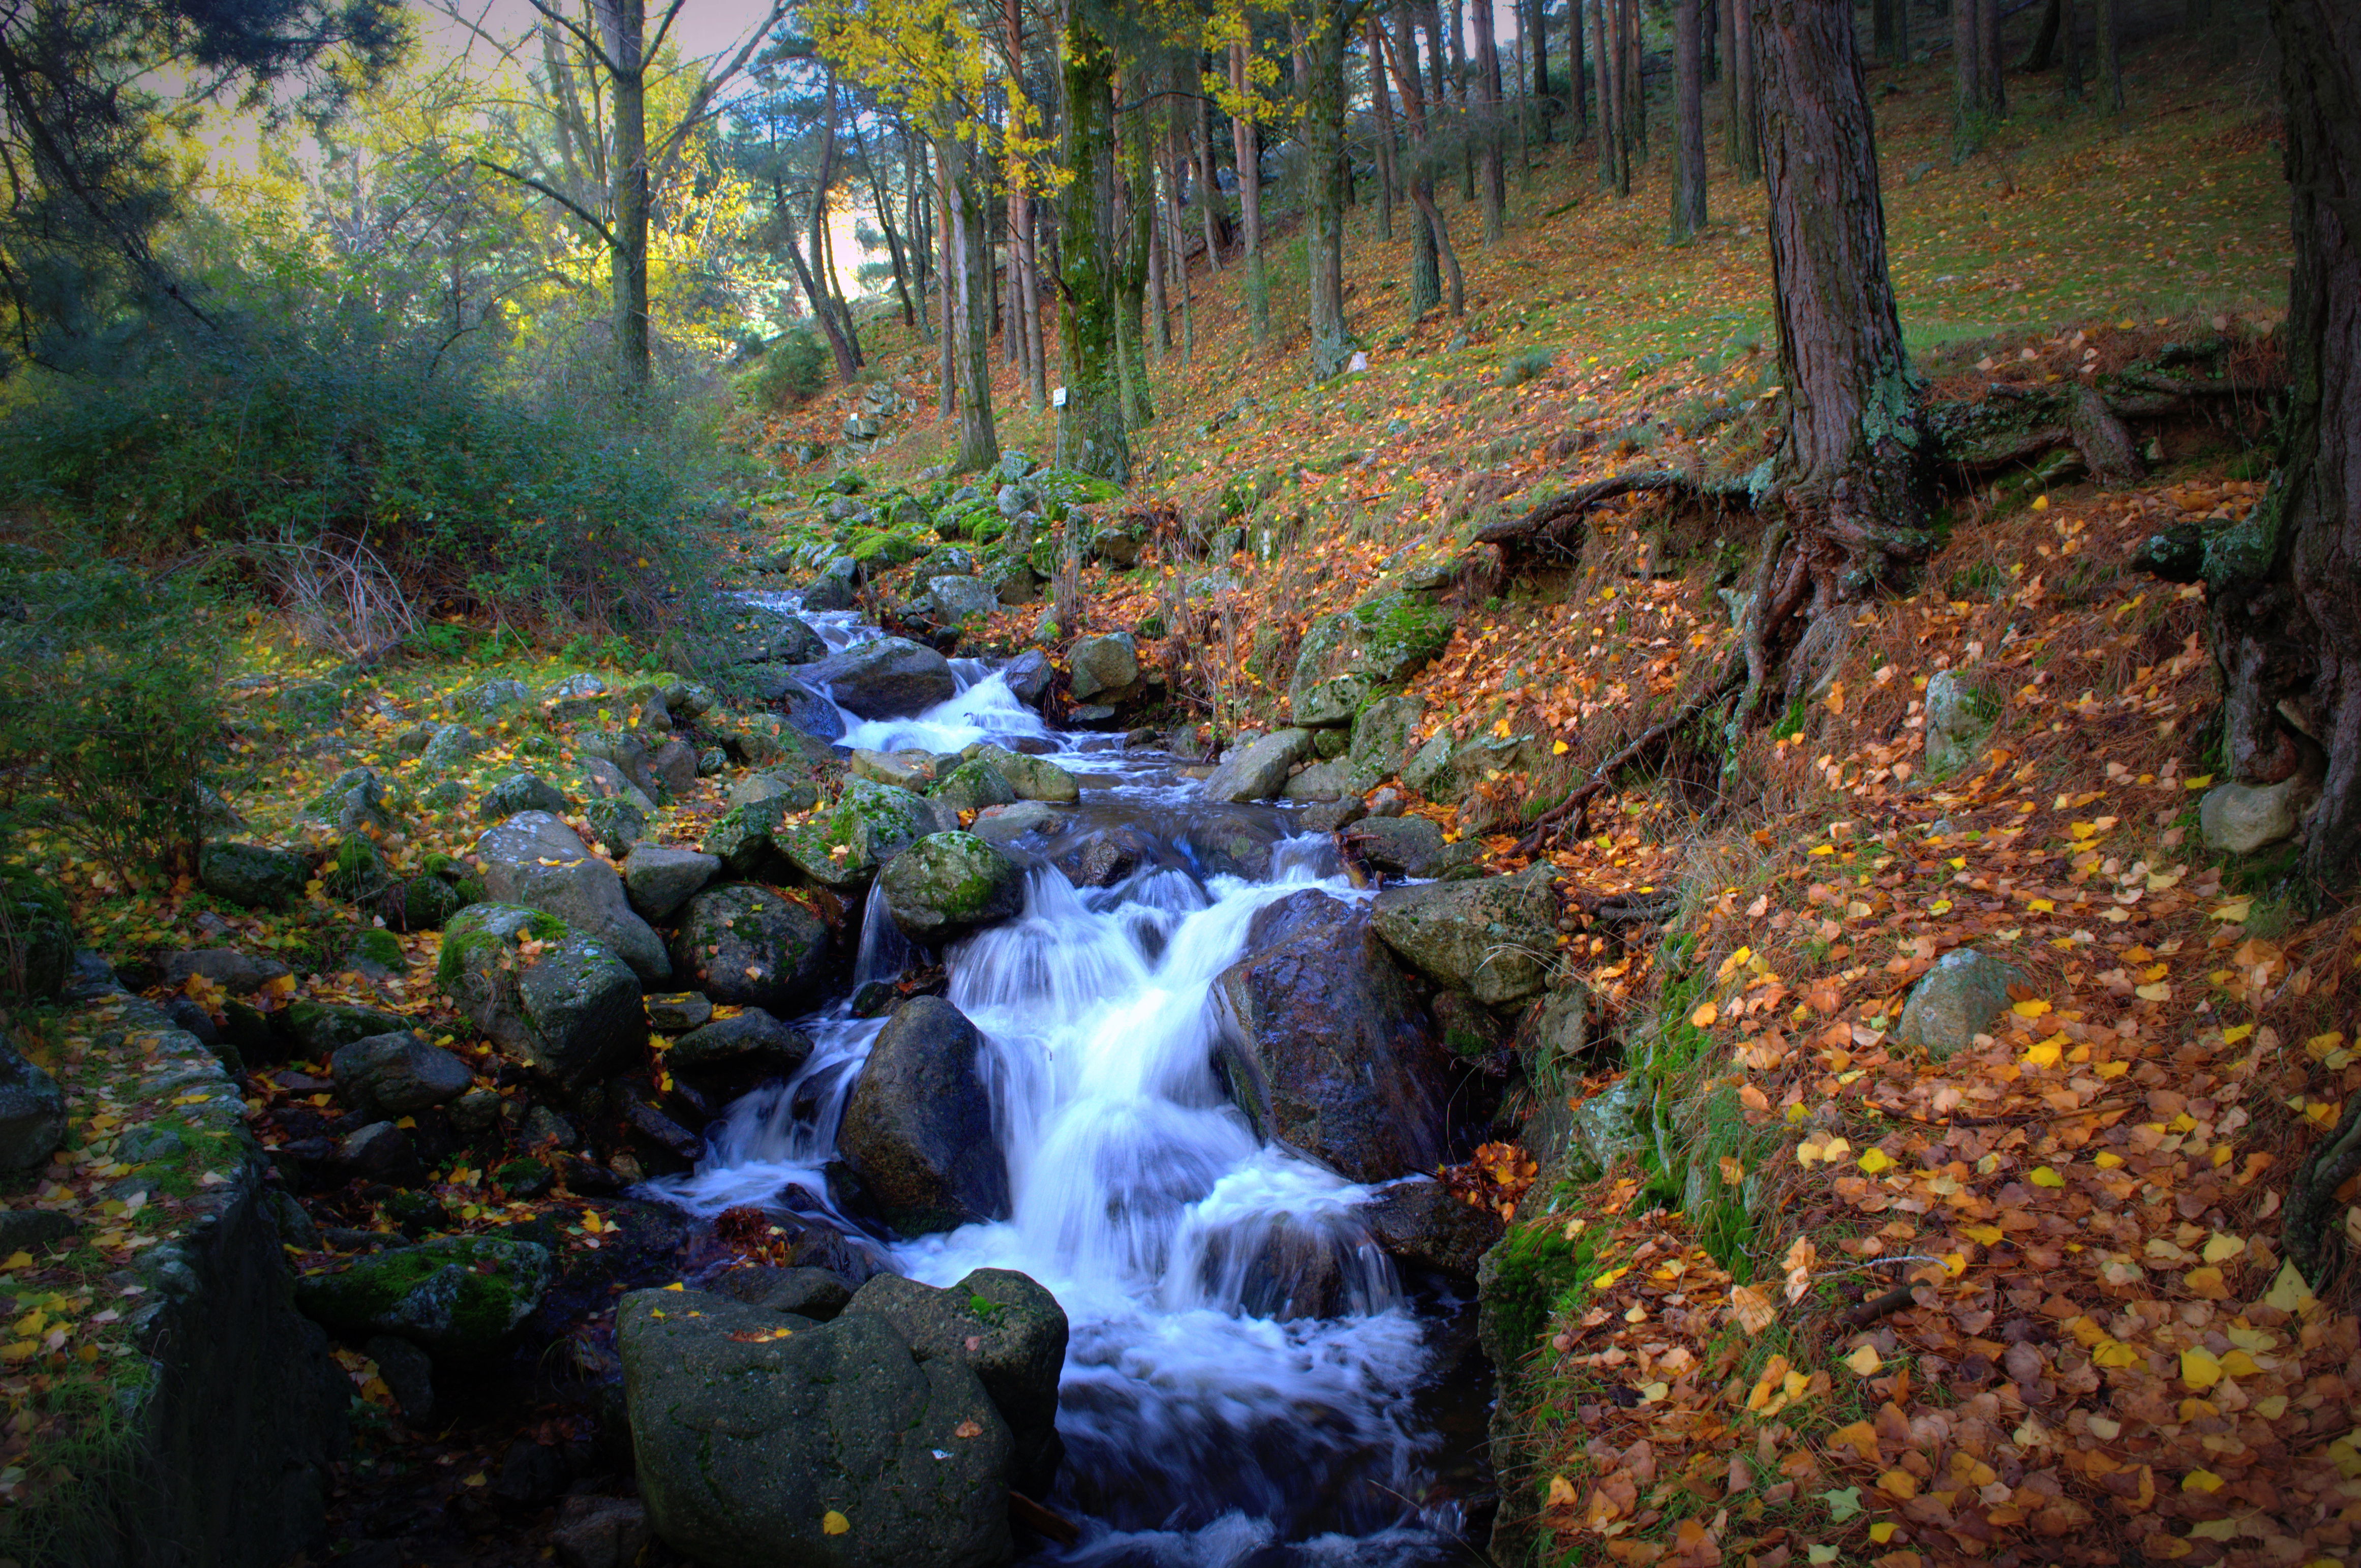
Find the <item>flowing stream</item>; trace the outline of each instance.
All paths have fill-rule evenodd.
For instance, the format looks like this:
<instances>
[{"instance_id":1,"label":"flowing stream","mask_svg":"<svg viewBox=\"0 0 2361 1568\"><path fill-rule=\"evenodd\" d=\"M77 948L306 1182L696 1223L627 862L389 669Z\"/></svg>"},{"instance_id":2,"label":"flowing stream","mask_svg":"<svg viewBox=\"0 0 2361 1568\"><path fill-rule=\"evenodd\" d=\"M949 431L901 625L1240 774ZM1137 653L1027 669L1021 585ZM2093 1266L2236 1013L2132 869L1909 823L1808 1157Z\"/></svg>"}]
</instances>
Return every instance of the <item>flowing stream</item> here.
<instances>
[{"instance_id":1,"label":"flowing stream","mask_svg":"<svg viewBox=\"0 0 2361 1568\"><path fill-rule=\"evenodd\" d=\"M1029 867L1023 916L948 948L949 997L988 1038L982 1066L1011 1179L1011 1217L879 1248L885 1266L939 1287L985 1265L1024 1270L1056 1294L1072 1325L1058 1423L1068 1454L1049 1506L1083 1525L1085 1539L1056 1560L1089 1564L1403 1563L1473 1559L1455 1539L1464 1524L1450 1472L1466 1472L1483 1391L1466 1373L1468 1304L1403 1282L1354 1215L1369 1191L1256 1136L1215 1077L1213 980L1245 954L1251 917L1267 904L1310 887L1355 900L1326 837L1294 836L1279 807L1213 806L1161 755L1126 750L1111 736L1052 733L982 662L958 660L959 695L914 719L847 722L846 745L950 751L983 738L1042 750L1082 780L1083 797L1047 855L1097 835L1115 835L1139 861L1115 886L1078 889L1047 857ZM700 1213L761 1202L860 1229L829 1206L826 1174L844 1102L882 1022L854 1019L842 1001L802 1023L817 1047L799 1075L730 1105L697 1171L662 1183L668 1198ZM863 912L855 983L897 976L917 958L873 895ZM876 633L847 614L805 616L837 648ZM1241 839L1269 848L1267 875L1225 874Z\"/></svg>"}]
</instances>

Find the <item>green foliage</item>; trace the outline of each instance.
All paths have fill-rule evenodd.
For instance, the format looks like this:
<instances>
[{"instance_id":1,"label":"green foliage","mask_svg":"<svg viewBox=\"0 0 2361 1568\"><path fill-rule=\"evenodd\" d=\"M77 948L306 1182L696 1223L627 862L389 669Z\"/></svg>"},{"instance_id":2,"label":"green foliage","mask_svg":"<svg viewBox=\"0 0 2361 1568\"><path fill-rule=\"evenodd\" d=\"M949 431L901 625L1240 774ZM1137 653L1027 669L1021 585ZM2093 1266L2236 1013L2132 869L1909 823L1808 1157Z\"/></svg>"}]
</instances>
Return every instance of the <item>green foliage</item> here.
<instances>
[{"instance_id":1,"label":"green foliage","mask_svg":"<svg viewBox=\"0 0 2361 1568\"><path fill-rule=\"evenodd\" d=\"M814 331L796 326L768 344L741 381L744 393L757 407L775 411L796 405L827 389L833 368L829 350Z\"/></svg>"},{"instance_id":2,"label":"green foliage","mask_svg":"<svg viewBox=\"0 0 2361 1568\"><path fill-rule=\"evenodd\" d=\"M600 391L537 392L505 380L495 355L436 354L380 321L317 316L290 301L288 319L203 334L155 334L102 375L27 375L21 398L0 422L0 501L113 552L147 556L212 546L237 555L286 592L280 566L292 555L379 562L404 588L465 592L502 604L513 618L644 623L659 619L710 444L693 413L650 391L630 420Z\"/></svg>"},{"instance_id":3,"label":"green foliage","mask_svg":"<svg viewBox=\"0 0 2361 1568\"><path fill-rule=\"evenodd\" d=\"M62 568L20 555L0 564L0 770L7 794L47 801L62 830L127 879L146 867L172 872L192 868L202 832L199 787L222 734L221 606L197 572L153 577L117 564Z\"/></svg>"},{"instance_id":4,"label":"green foliage","mask_svg":"<svg viewBox=\"0 0 2361 1568\"><path fill-rule=\"evenodd\" d=\"M1519 1355L1532 1348L1552 1314L1570 1294L1578 1291L1594 1256L1594 1239L1587 1234L1569 1239L1559 1223L1547 1223L1512 1227L1486 1259L1485 1307L1495 1326L1494 1343L1507 1353Z\"/></svg>"}]
</instances>

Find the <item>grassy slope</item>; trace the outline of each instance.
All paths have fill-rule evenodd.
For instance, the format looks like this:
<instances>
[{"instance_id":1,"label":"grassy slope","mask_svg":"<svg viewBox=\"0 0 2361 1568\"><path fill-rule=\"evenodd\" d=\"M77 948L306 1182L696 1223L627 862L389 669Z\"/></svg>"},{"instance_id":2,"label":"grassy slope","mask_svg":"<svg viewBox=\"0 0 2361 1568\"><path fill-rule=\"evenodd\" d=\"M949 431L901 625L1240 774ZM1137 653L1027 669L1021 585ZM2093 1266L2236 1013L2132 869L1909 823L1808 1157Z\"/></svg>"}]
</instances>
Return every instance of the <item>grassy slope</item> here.
<instances>
[{"instance_id":1,"label":"grassy slope","mask_svg":"<svg viewBox=\"0 0 2361 1568\"><path fill-rule=\"evenodd\" d=\"M2345 1561L2356 1322L2279 1272L2275 1213L2290 1164L2355 1081L2346 927L2296 927L2269 893L2279 862L2223 861L2198 841L2192 806L2211 770L2201 601L2122 565L2138 538L2177 517L2239 517L2258 491L2253 410L2219 427L2169 431L2154 481L2127 492L2015 481L1952 502L1947 540L1915 597L1863 610L1838 681L1730 757L1601 799L1587 839L1550 849L1576 904L1630 888L1677 887L1682 911L1645 939L1572 921L1563 978L1589 989L1612 1048L1550 1073L1532 1110L1595 1105L1636 1075L1654 1126L1606 1167L1558 1157L1521 1205L1518 1288L1549 1308L1513 1370L1499 1447L1506 1517L1532 1524L1544 1560L1652 1562ZM1300 241L1275 240L1277 344L1257 356L1236 304L1239 271L1196 276L1194 356L1159 370L1137 499L1200 515L1236 479L1258 494L1233 593L1196 606L1224 721L1269 721L1302 625L1488 521L1648 449L1680 461L1683 426L1717 400L1745 405L1773 383L1759 191L1715 175L1713 229L1686 251L1664 247L1661 157L1627 203L1597 192L1584 148L1538 160L1507 242L1487 252L1458 209L1471 313L1406 324L1396 306L1406 245L1374 243L1364 207L1348 241L1348 297L1371 368L1316 389L1301 384ZM1948 63L1875 74L1895 283L1921 365L1953 396L1995 378L2041 382L2147 351L2177 332L2268 326L2284 299L2283 198L2253 28L2137 52L2130 115L2112 124L2020 78L2015 116L1965 164L1948 160ZM1577 565L1477 587L1452 647L1413 686L1458 734L1532 735L1541 762L1442 805L1510 865L1513 831L1719 664L1731 636L1714 594L1750 536L1745 520L1637 511L1602 516ZM1971 941L2023 969L2022 993L1988 1044L1936 1065L1888 1046L1906 989L1941 952ZM1941 667L1972 667L2000 710L1980 762L1928 784L1920 692ZM1131 625L1207 568L1151 557L1138 572L1091 574L1093 630ZM940 433L917 420L872 466L891 475L940 458ZM1916 1301L1861 1329L1839 1320L1851 1303L1919 1279ZM1546 374L1503 387L1499 367L1538 347L1556 351ZM1004 438L1041 453L1041 420L1018 411ZM1672 556L1673 576L1634 578L1640 550Z\"/></svg>"}]
</instances>

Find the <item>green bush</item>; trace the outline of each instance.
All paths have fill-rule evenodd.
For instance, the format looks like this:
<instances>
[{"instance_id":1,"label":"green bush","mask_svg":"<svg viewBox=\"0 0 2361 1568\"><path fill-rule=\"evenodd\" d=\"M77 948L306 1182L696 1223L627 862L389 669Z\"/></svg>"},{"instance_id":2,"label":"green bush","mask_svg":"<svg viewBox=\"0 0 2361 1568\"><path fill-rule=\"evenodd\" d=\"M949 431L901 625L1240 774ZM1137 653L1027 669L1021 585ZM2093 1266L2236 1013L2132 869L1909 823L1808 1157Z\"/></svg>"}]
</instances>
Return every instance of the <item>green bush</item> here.
<instances>
[{"instance_id":1,"label":"green bush","mask_svg":"<svg viewBox=\"0 0 2361 1568\"><path fill-rule=\"evenodd\" d=\"M116 563L67 569L18 555L0 562L0 775L9 795L47 800L57 827L128 879L144 867L172 872L192 869L202 833L200 786L223 732L221 606L197 573L181 572L153 577Z\"/></svg>"},{"instance_id":2,"label":"green bush","mask_svg":"<svg viewBox=\"0 0 2361 1568\"><path fill-rule=\"evenodd\" d=\"M776 410L787 408L818 394L827 388L832 370L831 353L817 334L806 327L791 328L768 345L744 379L748 394L761 407Z\"/></svg>"},{"instance_id":3,"label":"green bush","mask_svg":"<svg viewBox=\"0 0 2361 1568\"><path fill-rule=\"evenodd\" d=\"M382 324L291 308L285 322L252 321L217 333L151 334L103 374L23 372L0 428L0 503L60 534L143 558L207 547L237 556L267 586L291 554L379 561L412 597L499 601L512 620L555 618L635 625L661 619L693 508L690 487L703 479L710 447L695 426L704 411L644 391L629 418L614 387L551 391L519 383L496 355L439 354Z\"/></svg>"}]
</instances>

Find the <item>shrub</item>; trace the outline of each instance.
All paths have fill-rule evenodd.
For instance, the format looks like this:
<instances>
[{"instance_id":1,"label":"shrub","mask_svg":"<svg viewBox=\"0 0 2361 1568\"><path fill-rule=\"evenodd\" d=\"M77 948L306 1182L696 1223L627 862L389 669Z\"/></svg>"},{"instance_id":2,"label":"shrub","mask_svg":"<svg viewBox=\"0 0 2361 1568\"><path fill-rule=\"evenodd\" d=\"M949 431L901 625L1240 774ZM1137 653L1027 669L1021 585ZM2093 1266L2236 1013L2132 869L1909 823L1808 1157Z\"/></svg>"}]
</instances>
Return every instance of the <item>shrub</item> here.
<instances>
[{"instance_id":1,"label":"shrub","mask_svg":"<svg viewBox=\"0 0 2361 1568\"><path fill-rule=\"evenodd\" d=\"M803 401L825 390L833 367L829 351L818 335L807 327L791 328L766 345L744 381L749 396L761 407L777 411Z\"/></svg>"},{"instance_id":2,"label":"shrub","mask_svg":"<svg viewBox=\"0 0 2361 1568\"><path fill-rule=\"evenodd\" d=\"M224 729L220 689L221 607L196 573L181 572L154 577L116 564L66 569L18 556L0 562L0 772L9 795L46 797L55 825L127 879L144 866L170 872L192 870L202 834L201 785Z\"/></svg>"}]
</instances>

